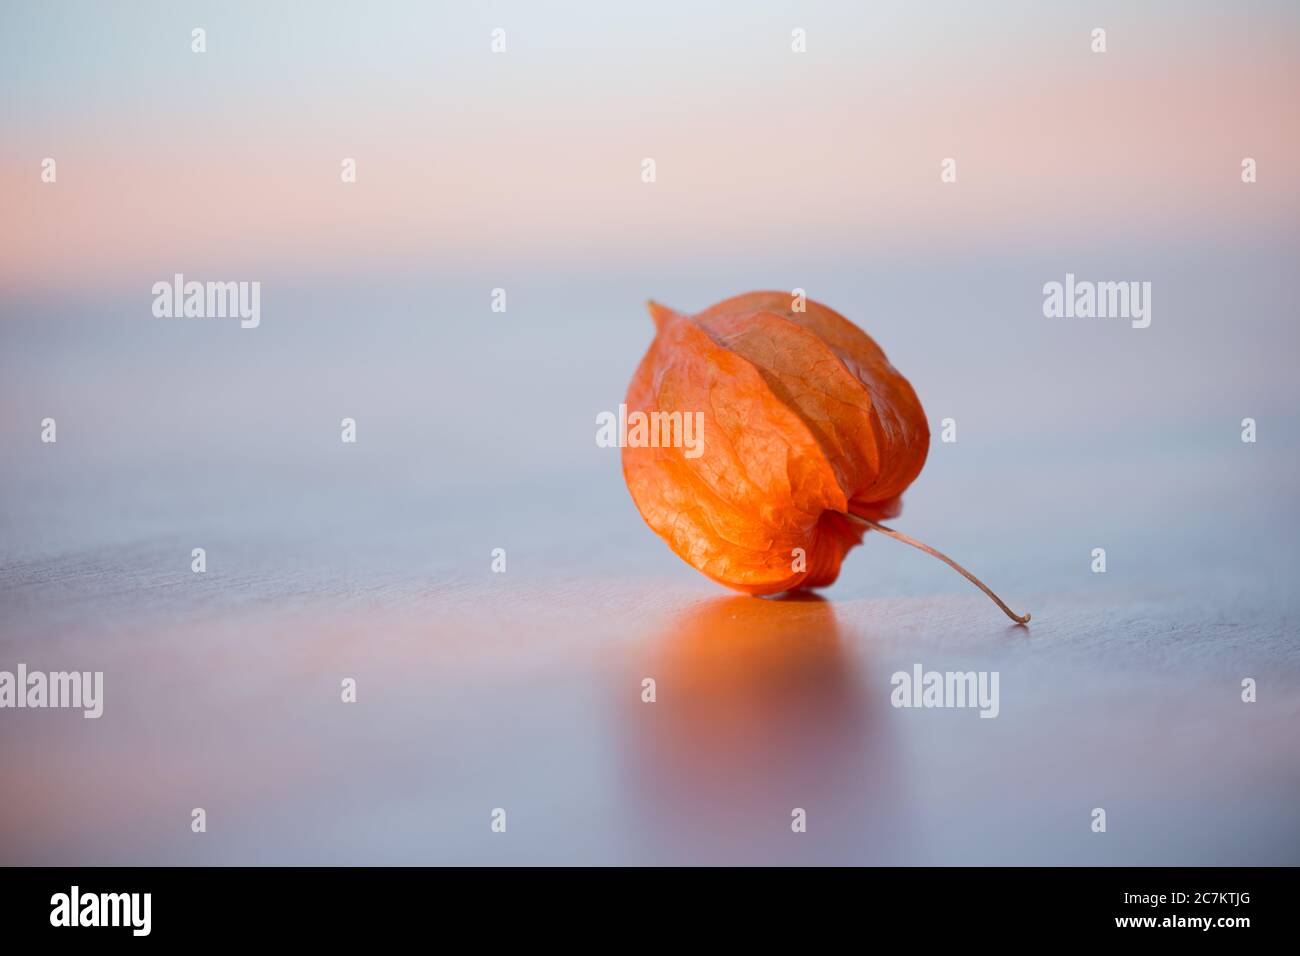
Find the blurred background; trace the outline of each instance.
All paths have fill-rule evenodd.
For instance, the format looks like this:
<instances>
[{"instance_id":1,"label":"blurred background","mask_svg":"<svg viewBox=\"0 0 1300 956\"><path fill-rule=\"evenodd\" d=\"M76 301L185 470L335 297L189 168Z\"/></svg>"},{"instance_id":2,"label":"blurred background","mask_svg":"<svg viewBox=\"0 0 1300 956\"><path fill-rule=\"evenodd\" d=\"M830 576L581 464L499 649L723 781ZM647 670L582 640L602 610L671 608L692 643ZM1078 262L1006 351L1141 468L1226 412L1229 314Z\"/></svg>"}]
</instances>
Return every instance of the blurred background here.
<instances>
[{"instance_id":1,"label":"blurred background","mask_svg":"<svg viewBox=\"0 0 1300 956\"><path fill-rule=\"evenodd\" d=\"M67 711L0 712L0 864L538 863L1271 864L1300 862L1300 699L1297 310L1300 13L1293 3L795 4L388 4L22 3L0 14L0 669L104 670L104 718ZM1035 620L1019 630L949 568L897 543L870 536L826 592L773 601L733 596L684 565L642 522L624 487L617 450L595 447L595 415L616 408L652 334L646 298L692 312L745 290L799 288L863 326L918 390L936 442L895 526L954 555ZM1001 671L1001 714L891 709L889 676L912 668ZM153 318L151 285L173 277L261 282L261 322ZM1043 283L1079 279L1152 282L1152 322L1043 318ZM790 833L791 808L808 810L808 833ZM1107 808L1108 833L1090 832L1092 807ZM357 444L339 442L341 418L357 420ZM191 808L207 810L208 833L190 832ZM489 832L494 807L508 810L507 834ZM44 417L57 419L58 443L39 441ZM190 572L193 547L207 549L207 573ZM1258 703L1240 701L1244 677L1258 681ZM507 549L507 573L491 573L492 549ZM339 701L344 677L357 680L357 703ZM1257 160L1258 182L1241 182L1242 158ZM1258 421L1258 442L1240 441L1244 417ZM1107 549L1107 574L1090 571L1095 547ZM640 702L645 676L657 680L657 703ZM357 182L339 181L343 158L356 159ZM57 183L41 182L43 158L57 160ZM959 440L937 441L950 416Z\"/></svg>"}]
</instances>

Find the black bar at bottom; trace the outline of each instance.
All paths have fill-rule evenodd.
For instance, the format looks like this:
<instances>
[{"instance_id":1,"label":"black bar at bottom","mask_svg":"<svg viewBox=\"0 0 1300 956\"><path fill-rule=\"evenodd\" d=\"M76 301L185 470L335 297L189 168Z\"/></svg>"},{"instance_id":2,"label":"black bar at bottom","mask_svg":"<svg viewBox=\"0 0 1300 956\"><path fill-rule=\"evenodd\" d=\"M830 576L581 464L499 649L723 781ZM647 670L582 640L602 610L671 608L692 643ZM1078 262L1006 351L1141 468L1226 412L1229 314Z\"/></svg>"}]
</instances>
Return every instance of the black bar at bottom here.
<instances>
[{"instance_id":1,"label":"black bar at bottom","mask_svg":"<svg viewBox=\"0 0 1300 956\"><path fill-rule=\"evenodd\" d=\"M604 870L354 868L0 868L0 912L6 940L75 938L78 943L108 942L111 938L213 943L292 938L296 941L354 939L399 941L415 930L436 929L441 939L462 928L498 938L503 931L567 924L569 933L626 923L628 933L656 935L673 924L698 925L734 941L752 934L761 938L776 927L822 931L848 924L856 935L907 927L923 930L925 942L947 939L983 940L1129 936L1139 941L1185 941L1195 936L1227 943L1283 933L1294 918L1296 870L1267 868L856 869Z\"/></svg>"}]
</instances>

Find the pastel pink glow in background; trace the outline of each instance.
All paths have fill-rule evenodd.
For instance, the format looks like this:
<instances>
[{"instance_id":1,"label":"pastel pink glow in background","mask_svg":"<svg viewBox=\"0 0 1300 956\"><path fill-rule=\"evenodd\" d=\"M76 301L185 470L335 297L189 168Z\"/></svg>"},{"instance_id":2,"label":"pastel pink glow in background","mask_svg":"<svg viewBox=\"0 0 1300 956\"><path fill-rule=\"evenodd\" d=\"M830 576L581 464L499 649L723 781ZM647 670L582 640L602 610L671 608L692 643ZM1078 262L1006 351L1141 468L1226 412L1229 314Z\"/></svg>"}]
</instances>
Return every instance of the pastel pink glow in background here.
<instances>
[{"instance_id":1,"label":"pastel pink glow in background","mask_svg":"<svg viewBox=\"0 0 1300 956\"><path fill-rule=\"evenodd\" d=\"M1294 165L1300 32L1286 7L1250 16L1206 6L1090 8L1087 20L1044 5L1016 5L1018 23L955 6L911 14L904 5L853 12L756 7L743 24L682 7L680 16L597 16L580 6L559 15L517 7L483 12L386 7L367 13L342 7L302 13L312 32L336 31L330 43L304 43L305 30L289 10L193 11L169 4L139 17L149 28L104 32L91 6L68 16L96 52L81 51L33 10L8 14L5 125L0 164L7 206L0 280L12 288L110 282L173 270L259 270L259 274L441 272L509 263L531 269L755 252L775 244L831 252L1033 245L1067 227L1073 237L1115 232L1152 242L1170 236L1293 232L1300 201ZM509 52L495 56L472 48L496 23L504 15ZM164 31L183 38L200 19L212 37L202 57ZM1244 194L1236 173L1245 154L1260 164L1260 182ZM46 155L59 160L59 189L41 188L38 161ZM945 156L957 159L960 189L943 189L937 170ZM791 54L788 21L809 30L810 53ZM1089 51L1092 21L1109 29L1107 54ZM341 189L340 160L358 159L359 182ZM651 190L639 182L640 160L656 160L659 180Z\"/></svg>"}]
</instances>

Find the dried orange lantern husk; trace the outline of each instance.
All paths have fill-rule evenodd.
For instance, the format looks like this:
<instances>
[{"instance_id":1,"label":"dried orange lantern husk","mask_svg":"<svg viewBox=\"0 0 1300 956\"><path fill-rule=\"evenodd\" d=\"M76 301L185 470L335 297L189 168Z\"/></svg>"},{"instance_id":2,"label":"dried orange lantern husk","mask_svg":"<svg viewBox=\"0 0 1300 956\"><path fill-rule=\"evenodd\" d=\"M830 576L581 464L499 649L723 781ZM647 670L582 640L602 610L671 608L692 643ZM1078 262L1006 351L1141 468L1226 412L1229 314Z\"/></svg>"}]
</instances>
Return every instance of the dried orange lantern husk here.
<instances>
[{"instance_id":1,"label":"dried orange lantern husk","mask_svg":"<svg viewBox=\"0 0 1300 956\"><path fill-rule=\"evenodd\" d=\"M901 511L901 495L922 470L928 452L929 428L917 394L872 338L834 310L809 300L797 300L782 292L754 292L729 299L693 316L650 302L657 334L628 387L625 413L662 424L692 415L700 427L694 446L673 441L671 429L652 426L646 440L625 443L622 465L629 490L644 519L683 560L719 583L756 596L830 584L837 579L844 557L870 527L930 550L878 524Z\"/></svg>"}]
</instances>

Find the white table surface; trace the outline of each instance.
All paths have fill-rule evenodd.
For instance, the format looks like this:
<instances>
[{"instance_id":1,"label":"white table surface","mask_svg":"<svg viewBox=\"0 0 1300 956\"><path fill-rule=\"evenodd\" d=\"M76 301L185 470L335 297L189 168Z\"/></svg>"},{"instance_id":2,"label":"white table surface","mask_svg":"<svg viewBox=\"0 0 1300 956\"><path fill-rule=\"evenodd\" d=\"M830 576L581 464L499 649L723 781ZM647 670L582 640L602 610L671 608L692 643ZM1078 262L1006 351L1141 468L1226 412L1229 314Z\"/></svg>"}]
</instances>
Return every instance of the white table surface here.
<instances>
[{"instance_id":1,"label":"white table surface","mask_svg":"<svg viewBox=\"0 0 1300 956\"><path fill-rule=\"evenodd\" d=\"M932 419L958 418L959 442L936 445L895 526L952 553L1035 619L1021 630L945 566L894 542L870 536L821 600L762 601L726 593L685 566L643 525L623 487L616 453L593 445L595 413L615 406L652 329L639 304L650 293L687 309L762 281L751 273L661 281L648 273L588 286L577 303L563 277L520 284L507 317L483 313L477 281L446 281L436 316L423 289L283 288L260 330L148 324L133 301L19 305L5 328L4 493L0 516L0 666L105 671L105 716L11 710L1 714L2 863L776 862L1241 864L1300 862L1300 643L1297 639L1296 383L1276 363L1296 351L1293 321L1257 308L1249 337L1223 327L1219 285L1185 288L1219 250L1168 254L1153 271L1170 302L1149 331L1049 323L1035 316L1037 264L953 263L921 316L889 307L932 270L832 265L814 278L823 295L873 332L917 388ZM998 670L1001 714L890 708L892 671ZM40 445L38 423L46 413L59 419L58 444ZM338 420L358 418L358 445L339 443ZM1256 445L1238 440L1244 414L1261 421ZM1240 269L1272 276L1281 263L1253 258ZM791 808L808 810L808 833L790 833ZM190 548L207 548L207 573L190 572ZM492 548L507 548L507 573L490 572ZM189 831L193 807L207 810L208 833ZM340 702L342 678L357 679L358 702ZM1108 551L1106 574L1089 571L1094 546ZM1107 833L1090 832L1092 808L1107 809ZM508 810L507 834L488 828L495 807ZM640 702L644 676L657 679L658 701ZM1258 681L1258 702L1240 701L1244 677Z\"/></svg>"}]
</instances>

